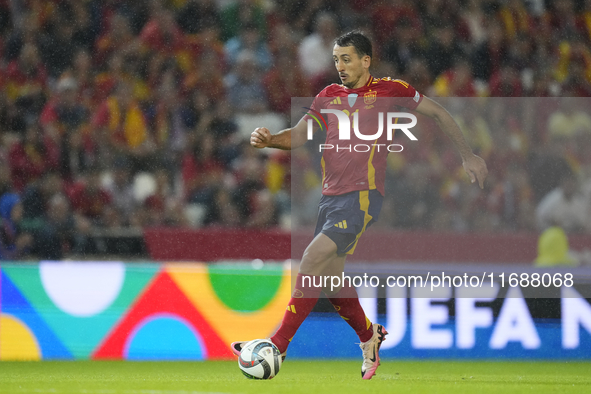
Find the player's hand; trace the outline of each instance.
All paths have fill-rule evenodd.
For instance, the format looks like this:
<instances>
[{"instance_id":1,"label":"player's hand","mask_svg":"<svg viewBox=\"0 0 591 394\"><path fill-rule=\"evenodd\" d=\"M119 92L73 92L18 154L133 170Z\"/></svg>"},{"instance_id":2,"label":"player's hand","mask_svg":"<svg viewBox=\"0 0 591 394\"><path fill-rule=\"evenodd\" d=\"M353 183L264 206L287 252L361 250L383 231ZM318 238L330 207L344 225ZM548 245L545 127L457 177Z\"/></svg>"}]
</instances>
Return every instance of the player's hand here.
<instances>
[{"instance_id":1,"label":"player's hand","mask_svg":"<svg viewBox=\"0 0 591 394\"><path fill-rule=\"evenodd\" d=\"M480 157L476 155L471 156L463 161L463 167L470 179L473 184L477 179L481 189L483 189L484 183L488 173L487 167L485 161Z\"/></svg>"},{"instance_id":2,"label":"player's hand","mask_svg":"<svg viewBox=\"0 0 591 394\"><path fill-rule=\"evenodd\" d=\"M270 131L266 128L262 127L263 128L256 128L254 132L251 133L250 143L253 147L258 148L264 148L269 146L271 141L271 135Z\"/></svg>"}]
</instances>

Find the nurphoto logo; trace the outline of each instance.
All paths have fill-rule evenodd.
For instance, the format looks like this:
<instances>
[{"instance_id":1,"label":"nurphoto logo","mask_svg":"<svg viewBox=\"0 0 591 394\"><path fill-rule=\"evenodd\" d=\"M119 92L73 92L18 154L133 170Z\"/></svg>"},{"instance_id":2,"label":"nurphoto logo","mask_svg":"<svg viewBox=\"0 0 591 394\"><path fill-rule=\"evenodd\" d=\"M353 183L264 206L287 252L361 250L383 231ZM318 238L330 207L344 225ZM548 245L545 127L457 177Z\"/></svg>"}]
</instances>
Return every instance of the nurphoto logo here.
<instances>
[{"instance_id":1,"label":"nurphoto logo","mask_svg":"<svg viewBox=\"0 0 591 394\"><path fill-rule=\"evenodd\" d=\"M378 130L373 134L362 134L359 127L359 112L355 111L352 115L345 110L329 109L321 109L319 112L310 108L304 107L310 111L306 114L312 118L307 120L307 139L312 141L313 135L313 122L315 121L321 129L326 130L328 126L327 122L322 114L332 114L336 116L338 121L339 137L339 141L351 141L351 128L357 138L364 141L374 141L374 144L358 144L342 146L331 144L319 144L319 151L334 149L338 151L345 150L359 152L368 152L375 146L379 153L380 147L385 147L390 152L401 152L404 148L399 144L377 144L377 140L381 137L384 131L384 123L386 123L386 136L388 141L393 141L394 130L401 130L410 140L417 141L417 139L409 129L413 127L417 124L417 120L416 116L410 113L400 112L378 112ZM409 119L411 122L403 123L398 123L399 119ZM350 117L353 117L353 127L351 127L351 122Z\"/></svg>"}]
</instances>

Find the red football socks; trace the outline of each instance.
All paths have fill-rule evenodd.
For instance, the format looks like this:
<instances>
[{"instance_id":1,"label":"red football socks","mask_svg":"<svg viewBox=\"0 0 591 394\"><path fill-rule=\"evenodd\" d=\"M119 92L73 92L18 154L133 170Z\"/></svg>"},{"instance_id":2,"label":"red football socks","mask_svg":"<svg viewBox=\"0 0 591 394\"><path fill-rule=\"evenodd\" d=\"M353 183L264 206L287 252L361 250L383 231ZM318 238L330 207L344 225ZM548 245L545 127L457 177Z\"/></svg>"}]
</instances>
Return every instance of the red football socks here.
<instances>
[{"instance_id":1,"label":"red football socks","mask_svg":"<svg viewBox=\"0 0 591 394\"><path fill-rule=\"evenodd\" d=\"M285 352L291 340L300 326L312 310L316 304L322 289L312 285L313 276L298 274L293 294L283 318L281 325L273 337L269 338L276 345L281 353Z\"/></svg>"},{"instance_id":2,"label":"red football socks","mask_svg":"<svg viewBox=\"0 0 591 394\"><path fill-rule=\"evenodd\" d=\"M371 339L373 335L373 329L372 324L365 314L359 302L358 296L355 288L344 286L341 290L329 299L341 317L353 328L359 337L361 342L365 342Z\"/></svg>"}]
</instances>

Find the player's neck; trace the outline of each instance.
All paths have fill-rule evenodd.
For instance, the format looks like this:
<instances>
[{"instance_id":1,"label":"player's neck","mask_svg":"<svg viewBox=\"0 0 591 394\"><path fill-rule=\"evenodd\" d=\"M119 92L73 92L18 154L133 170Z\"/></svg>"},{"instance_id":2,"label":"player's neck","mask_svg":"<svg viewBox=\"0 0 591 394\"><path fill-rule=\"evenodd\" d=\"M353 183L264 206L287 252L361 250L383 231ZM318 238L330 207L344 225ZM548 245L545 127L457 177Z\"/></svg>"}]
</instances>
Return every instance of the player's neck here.
<instances>
[{"instance_id":1,"label":"player's neck","mask_svg":"<svg viewBox=\"0 0 591 394\"><path fill-rule=\"evenodd\" d=\"M347 88L349 89L358 89L363 87L367 85L371 77L371 75L368 71L367 73L361 76L357 83L352 87Z\"/></svg>"}]
</instances>

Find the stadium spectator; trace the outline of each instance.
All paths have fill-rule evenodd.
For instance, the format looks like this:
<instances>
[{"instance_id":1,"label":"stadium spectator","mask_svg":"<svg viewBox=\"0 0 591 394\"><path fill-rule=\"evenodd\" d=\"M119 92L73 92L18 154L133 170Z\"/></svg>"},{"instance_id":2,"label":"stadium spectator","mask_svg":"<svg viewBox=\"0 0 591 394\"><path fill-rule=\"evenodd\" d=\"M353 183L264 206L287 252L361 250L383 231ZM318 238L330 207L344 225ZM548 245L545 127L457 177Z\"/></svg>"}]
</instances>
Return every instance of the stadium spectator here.
<instances>
[{"instance_id":1,"label":"stadium spectator","mask_svg":"<svg viewBox=\"0 0 591 394\"><path fill-rule=\"evenodd\" d=\"M328 13L321 13L316 17L314 33L310 34L302 40L299 46L299 54L298 59L302 69L306 76L312 80L320 78L326 78L326 74L333 71L334 66L330 55L333 45L334 38L337 34L338 29L336 17L332 14Z\"/></svg>"},{"instance_id":2,"label":"stadium spectator","mask_svg":"<svg viewBox=\"0 0 591 394\"><path fill-rule=\"evenodd\" d=\"M490 95L493 97L521 97L523 93L523 89L517 69L511 62L505 61L504 63L498 71L492 74L489 83Z\"/></svg>"},{"instance_id":3,"label":"stadium spectator","mask_svg":"<svg viewBox=\"0 0 591 394\"><path fill-rule=\"evenodd\" d=\"M511 40L522 34L528 34L533 23L531 15L527 12L526 5L520 0L510 0L505 3L500 5L499 18L503 24L508 38Z\"/></svg>"},{"instance_id":4,"label":"stadium spectator","mask_svg":"<svg viewBox=\"0 0 591 394\"><path fill-rule=\"evenodd\" d=\"M36 122L46 99L47 79L47 74L45 68L40 59L37 45L30 43L23 45L18 58L9 63L6 69L6 82L4 87L9 107L9 113L12 118L11 122L15 131L24 132L27 126Z\"/></svg>"},{"instance_id":5,"label":"stadium spectator","mask_svg":"<svg viewBox=\"0 0 591 394\"><path fill-rule=\"evenodd\" d=\"M133 46L136 39L133 34L128 19L120 14L114 14L109 20L109 27L96 41L93 59L96 64L100 67L104 66L108 59L112 58L113 54L120 54L124 51Z\"/></svg>"},{"instance_id":6,"label":"stadium spectator","mask_svg":"<svg viewBox=\"0 0 591 394\"><path fill-rule=\"evenodd\" d=\"M403 0L387 0L389 1L380 2L370 10L372 24L376 34L376 43L383 43L396 36L392 37L390 33L393 26L397 26L403 20L409 23L413 31L422 32L422 25L420 17L415 4L402 1Z\"/></svg>"},{"instance_id":7,"label":"stadium spectator","mask_svg":"<svg viewBox=\"0 0 591 394\"><path fill-rule=\"evenodd\" d=\"M265 169L264 160L245 143L242 147L242 155L233 164L233 171L238 182L234 195L234 201L238 209L240 217L240 224L252 227L266 227L277 223L277 214L274 201L270 198L270 194L266 188L264 175Z\"/></svg>"},{"instance_id":8,"label":"stadium spectator","mask_svg":"<svg viewBox=\"0 0 591 394\"><path fill-rule=\"evenodd\" d=\"M74 55L80 50L85 51L90 51L93 49L99 28L97 21L92 18L91 12L91 7L88 3L72 1L68 3L69 10L66 21L73 26L72 42L74 45Z\"/></svg>"},{"instance_id":9,"label":"stadium spectator","mask_svg":"<svg viewBox=\"0 0 591 394\"><path fill-rule=\"evenodd\" d=\"M297 57L297 44L296 38L297 32L293 30L293 26L282 21L280 21L274 26L269 38L269 49L275 59L277 57L278 53L287 51L292 55L293 59ZM292 61L289 68L294 67L300 62ZM277 66L275 63L275 69Z\"/></svg>"},{"instance_id":10,"label":"stadium spectator","mask_svg":"<svg viewBox=\"0 0 591 394\"><path fill-rule=\"evenodd\" d=\"M133 96L132 86L125 82L120 82L115 93L102 103L99 107L92 122L96 136L95 139L99 144L101 160L105 160L108 165L112 161L112 153L125 156L133 161L134 171L142 170L148 167L150 159L156 150L156 146L151 136L147 120L138 102Z\"/></svg>"},{"instance_id":11,"label":"stadium spectator","mask_svg":"<svg viewBox=\"0 0 591 394\"><path fill-rule=\"evenodd\" d=\"M52 139L44 135L40 127L36 124L33 124L28 127L23 139L13 145L10 149L8 156L8 161L10 166L12 185L16 191L22 192L28 184L40 178L45 171L58 168L59 158L59 148Z\"/></svg>"},{"instance_id":12,"label":"stadium spectator","mask_svg":"<svg viewBox=\"0 0 591 394\"><path fill-rule=\"evenodd\" d=\"M90 110L94 106L95 92L95 71L92 64L92 58L89 52L85 50L80 50L76 52L73 63L72 71L72 75L77 85L77 97L79 104L83 106L86 110Z\"/></svg>"},{"instance_id":13,"label":"stadium spectator","mask_svg":"<svg viewBox=\"0 0 591 394\"><path fill-rule=\"evenodd\" d=\"M206 207L203 223L204 226L229 227L235 227L240 225L240 215L229 191L222 187L216 189Z\"/></svg>"},{"instance_id":14,"label":"stadium spectator","mask_svg":"<svg viewBox=\"0 0 591 394\"><path fill-rule=\"evenodd\" d=\"M183 188L187 201L192 203L205 204L211 199L213 191L217 188L221 179L223 178L224 168L217 155L214 137L208 132L203 130L199 133L194 133L189 136L188 145L183 158L182 167Z\"/></svg>"},{"instance_id":15,"label":"stadium spectator","mask_svg":"<svg viewBox=\"0 0 591 394\"><path fill-rule=\"evenodd\" d=\"M468 103L462 110L461 114L455 117L456 120L461 129L464 136L475 152L485 160L489 157L493 149L493 141L488 123L483 116L481 116L477 103Z\"/></svg>"},{"instance_id":16,"label":"stadium spectator","mask_svg":"<svg viewBox=\"0 0 591 394\"><path fill-rule=\"evenodd\" d=\"M508 51L509 53L509 59L508 59L519 72L523 78L524 73L531 73L535 67L535 52L534 43L530 36L522 34L519 34L510 42Z\"/></svg>"},{"instance_id":17,"label":"stadium spectator","mask_svg":"<svg viewBox=\"0 0 591 394\"><path fill-rule=\"evenodd\" d=\"M255 24L247 24L240 29L238 36L236 36L227 41L224 48L227 62L229 67L234 67L237 62L239 55L245 51L251 52L254 56L258 68L264 71L268 71L271 66L273 61L267 45L260 35L259 31Z\"/></svg>"},{"instance_id":18,"label":"stadium spectator","mask_svg":"<svg viewBox=\"0 0 591 394\"><path fill-rule=\"evenodd\" d=\"M536 214L538 225L541 231L549 227L556 226L563 228L568 233L573 233L582 232L588 230L589 222L589 202L585 200L583 193L580 190L575 176L571 173L561 179L560 186L549 193L541 200L536 210Z\"/></svg>"},{"instance_id":19,"label":"stadium spectator","mask_svg":"<svg viewBox=\"0 0 591 394\"><path fill-rule=\"evenodd\" d=\"M21 232L18 226L22 218L23 211L21 201L17 194L13 193L5 193L0 198L0 216L2 223L0 230L0 260L8 260L17 259L21 257L29 251L33 244L33 237L28 233Z\"/></svg>"},{"instance_id":20,"label":"stadium spectator","mask_svg":"<svg viewBox=\"0 0 591 394\"><path fill-rule=\"evenodd\" d=\"M187 100L186 100L182 109L183 122L186 128L190 130L205 130L209 129L213 120L214 106L212 101L208 95L200 90L195 89Z\"/></svg>"},{"instance_id":21,"label":"stadium spectator","mask_svg":"<svg viewBox=\"0 0 591 394\"><path fill-rule=\"evenodd\" d=\"M591 134L591 116L585 112L582 108L578 108L578 103L576 99L567 97L562 99L560 102L560 108L549 117L548 122L548 131L551 139L556 139L561 138L570 139L574 137L578 134Z\"/></svg>"},{"instance_id":22,"label":"stadium spectator","mask_svg":"<svg viewBox=\"0 0 591 394\"><path fill-rule=\"evenodd\" d=\"M551 70L548 68L538 68L532 71L532 82L530 87L524 86L527 90L525 93L526 96L531 97L548 97L556 95L552 93L555 92L559 89L559 85L553 80ZM591 95L591 86L589 92Z\"/></svg>"},{"instance_id":23,"label":"stadium spectator","mask_svg":"<svg viewBox=\"0 0 591 394\"><path fill-rule=\"evenodd\" d=\"M584 64L580 61L572 61L569 66L569 73L565 80L563 81L561 90L564 97L591 97L591 84L588 80L588 75Z\"/></svg>"},{"instance_id":24,"label":"stadium spectator","mask_svg":"<svg viewBox=\"0 0 591 394\"><path fill-rule=\"evenodd\" d=\"M228 148L232 149L232 142L225 140L232 139L233 135L238 129L235 118L235 114L228 100L218 99L215 108L212 108L214 115L209 124L209 127L216 137L220 138L219 142L228 142L228 145L221 143L221 155ZM226 159L226 165L230 160L231 159Z\"/></svg>"},{"instance_id":25,"label":"stadium spectator","mask_svg":"<svg viewBox=\"0 0 591 394\"><path fill-rule=\"evenodd\" d=\"M254 24L262 35L266 36L266 17L263 9L257 0L242 0L231 3L221 10L221 16L222 27L221 38L224 42L237 35L240 28L248 24Z\"/></svg>"},{"instance_id":26,"label":"stadium spectator","mask_svg":"<svg viewBox=\"0 0 591 394\"><path fill-rule=\"evenodd\" d=\"M175 88L176 81L172 73L164 75L163 81L158 91L158 102L155 109L154 130L153 136L157 150L156 152L157 156L153 160L158 161L154 165L161 164L174 171L178 170L180 166L182 151L186 142L187 136L187 128L183 119L183 110L178 92Z\"/></svg>"},{"instance_id":27,"label":"stadium spectator","mask_svg":"<svg viewBox=\"0 0 591 394\"><path fill-rule=\"evenodd\" d=\"M453 33L462 44L468 41L470 37L469 28L460 15L460 3L456 0L449 0L445 1L435 0L427 0L420 5L421 19L425 33L429 40L433 40L434 37L440 33L441 26L447 25L453 28Z\"/></svg>"},{"instance_id":28,"label":"stadium spectator","mask_svg":"<svg viewBox=\"0 0 591 394\"><path fill-rule=\"evenodd\" d=\"M51 14L48 22L47 37L41 49L43 57L43 62L47 69L48 75L52 78L57 78L64 73L67 69L71 67L76 47L76 43L74 40L74 20L69 20L64 11L58 8Z\"/></svg>"},{"instance_id":29,"label":"stadium spectator","mask_svg":"<svg viewBox=\"0 0 591 394\"><path fill-rule=\"evenodd\" d=\"M4 33L5 33L8 27L11 23L14 18L11 14L10 9L10 3L7 1L4 1L0 2L0 36ZM18 23L14 23L15 25ZM1 57L1 52L0 55Z\"/></svg>"},{"instance_id":30,"label":"stadium spectator","mask_svg":"<svg viewBox=\"0 0 591 394\"><path fill-rule=\"evenodd\" d=\"M184 48L185 38L183 33L176 23L174 15L170 10L163 8L160 2L155 1L150 4L152 6L150 19L140 33L140 39L143 45L149 50L156 53L160 56L167 56L179 53Z\"/></svg>"},{"instance_id":31,"label":"stadium spectator","mask_svg":"<svg viewBox=\"0 0 591 394\"><path fill-rule=\"evenodd\" d=\"M438 76L445 71L451 68L455 59L464 55L463 51L458 42L454 38L453 26L443 23L437 27L434 37L426 51L426 58L431 75Z\"/></svg>"},{"instance_id":32,"label":"stadium spectator","mask_svg":"<svg viewBox=\"0 0 591 394\"><path fill-rule=\"evenodd\" d=\"M65 134L73 133L78 131L79 127L88 122L89 115L87 109L80 104L78 93L78 86L76 81L73 77L66 74L57 82L56 95L45 106L40 116L40 123L43 128L45 135L49 136L58 144Z\"/></svg>"},{"instance_id":33,"label":"stadium spectator","mask_svg":"<svg viewBox=\"0 0 591 394\"><path fill-rule=\"evenodd\" d=\"M554 0L550 6L554 8L551 20L554 28L561 37L579 33L580 26L578 22L575 10L575 4L573 0Z\"/></svg>"},{"instance_id":34,"label":"stadium spectator","mask_svg":"<svg viewBox=\"0 0 591 394\"><path fill-rule=\"evenodd\" d=\"M63 136L61 140L61 152L60 157L59 170L63 178L64 182L70 185L76 181L88 168L96 164L99 158L98 145L93 139L89 129L85 128L84 129L69 133Z\"/></svg>"},{"instance_id":35,"label":"stadium spectator","mask_svg":"<svg viewBox=\"0 0 591 394\"><path fill-rule=\"evenodd\" d=\"M507 59L508 51L505 35L503 28L499 22L495 20L491 21L487 30L487 40L478 46L472 54L472 62L474 77L487 82L493 74L499 70L504 59Z\"/></svg>"},{"instance_id":36,"label":"stadium spectator","mask_svg":"<svg viewBox=\"0 0 591 394\"><path fill-rule=\"evenodd\" d=\"M472 73L471 66L468 60L463 57L456 57L454 66L441 74L436 78L433 84L433 91L436 96L449 97L476 97L478 92L476 86Z\"/></svg>"},{"instance_id":37,"label":"stadium spectator","mask_svg":"<svg viewBox=\"0 0 591 394\"><path fill-rule=\"evenodd\" d=\"M115 209L123 224L128 226L138 207L135 199L132 179L130 170L131 168L129 161L122 157L116 159L112 168L109 181L103 183L104 190L110 195L113 208Z\"/></svg>"},{"instance_id":38,"label":"stadium spectator","mask_svg":"<svg viewBox=\"0 0 591 394\"><path fill-rule=\"evenodd\" d=\"M163 168L155 170L155 191L144 200L142 213L137 224L145 226L172 226L187 225L186 220L182 211L182 205L173 192L171 182L168 171Z\"/></svg>"},{"instance_id":39,"label":"stadium spectator","mask_svg":"<svg viewBox=\"0 0 591 394\"><path fill-rule=\"evenodd\" d=\"M434 215L439 203L439 196L430 179L430 172L429 165L416 163L406 169L405 176L397 186L391 198L395 201L393 205L394 209L395 225L403 228L426 229L430 228Z\"/></svg>"},{"instance_id":40,"label":"stadium spectator","mask_svg":"<svg viewBox=\"0 0 591 394\"><path fill-rule=\"evenodd\" d=\"M403 74L403 79L407 81L421 91L425 91L426 92L430 90L432 78L425 60L421 58L414 58L409 64L405 74Z\"/></svg>"},{"instance_id":41,"label":"stadium spectator","mask_svg":"<svg viewBox=\"0 0 591 394\"><path fill-rule=\"evenodd\" d=\"M591 38L591 26L585 23L581 22L586 21L591 17L591 0L583 0L583 7L580 14L578 16L578 25L580 29L582 36L589 38Z\"/></svg>"},{"instance_id":42,"label":"stadium spectator","mask_svg":"<svg viewBox=\"0 0 591 394\"><path fill-rule=\"evenodd\" d=\"M215 0L188 0L178 12L176 19L179 26L186 34L196 34L201 33L206 25L214 24L219 26L221 24L221 20Z\"/></svg>"},{"instance_id":43,"label":"stadium spectator","mask_svg":"<svg viewBox=\"0 0 591 394\"><path fill-rule=\"evenodd\" d=\"M2 154L2 160L0 160L0 196L1 196L8 192L12 190L10 175L10 169L5 159L5 155Z\"/></svg>"},{"instance_id":44,"label":"stadium spectator","mask_svg":"<svg viewBox=\"0 0 591 394\"><path fill-rule=\"evenodd\" d=\"M63 258L67 255L74 254L83 255L87 253L95 253L96 251L90 236L91 225L89 220L79 215L73 214L67 199L63 194L56 194L48 201L48 205L44 227L36 234L35 245L35 251L39 259L54 260L59 260Z\"/></svg>"},{"instance_id":45,"label":"stadium spectator","mask_svg":"<svg viewBox=\"0 0 591 394\"><path fill-rule=\"evenodd\" d=\"M14 18L23 20L19 21L15 20L15 26L14 30L8 32L4 40L4 56L6 61L10 62L18 58L25 43L28 43L36 46L37 48L42 47L46 40L46 36L42 34L40 25L42 24L39 17L33 13L27 13L21 18Z\"/></svg>"},{"instance_id":46,"label":"stadium spectator","mask_svg":"<svg viewBox=\"0 0 591 394\"><path fill-rule=\"evenodd\" d=\"M399 73L404 74L406 73L410 63L416 58L424 57L424 51L417 38L418 33L408 18L399 19L393 32L391 38L390 36L383 48L382 58L395 66Z\"/></svg>"},{"instance_id":47,"label":"stadium spectator","mask_svg":"<svg viewBox=\"0 0 591 394\"><path fill-rule=\"evenodd\" d=\"M28 184L22 194L23 215L21 227L32 233L39 232L45 225L46 214L48 210L49 202L55 195L63 192L63 184L62 179L57 171L48 171L39 179Z\"/></svg>"},{"instance_id":48,"label":"stadium spectator","mask_svg":"<svg viewBox=\"0 0 591 394\"><path fill-rule=\"evenodd\" d=\"M214 102L225 96L224 76L223 72L224 68L224 64L221 59L215 48L210 48L201 56L199 64L194 68L189 70L185 75L182 83L183 87L182 91L189 97L193 95L197 91L206 96L213 102Z\"/></svg>"},{"instance_id":49,"label":"stadium spectator","mask_svg":"<svg viewBox=\"0 0 591 394\"><path fill-rule=\"evenodd\" d=\"M460 15L467 27L469 32L469 41L471 46L479 46L486 38L486 33L485 24L487 17L484 11L480 0L468 0L465 7L460 11Z\"/></svg>"},{"instance_id":50,"label":"stadium spectator","mask_svg":"<svg viewBox=\"0 0 591 394\"><path fill-rule=\"evenodd\" d=\"M516 231L534 231L536 227L533 218L533 212L534 208L532 191L529 185L527 174L524 168L516 163L511 163L507 169L505 179L502 183L497 183L496 187L492 190L487 203L490 211L498 215L503 224L504 228Z\"/></svg>"},{"instance_id":51,"label":"stadium spectator","mask_svg":"<svg viewBox=\"0 0 591 394\"><path fill-rule=\"evenodd\" d=\"M311 93L309 84L298 65L291 64L293 58L288 49L277 52L276 57L276 66L265 75L263 79L263 83L270 105L270 111L281 113L289 116L291 109L291 101L292 97L308 97Z\"/></svg>"},{"instance_id":52,"label":"stadium spectator","mask_svg":"<svg viewBox=\"0 0 591 394\"><path fill-rule=\"evenodd\" d=\"M105 218L110 215L112 216L112 201L111 197L106 190L102 187L101 176L101 170L97 167L90 167L79 182L73 185L68 192L69 201L75 213L91 221L94 226L104 226L106 221Z\"/></svg>"},{"instance_id":53,"label":"stadium spectator","mask_svg":"<svg viewBox=\"0 0 591 394\"><path fill-rule=\"evenodd\" d=\"M265 112L268 110L269 106L264 87L261 81L261 71L256 62L256 58L252 52L244 51L239 56L232 72L227 76L225 81L228 100L236 112L254 114Z\"/></svg>"}]
</instances>

